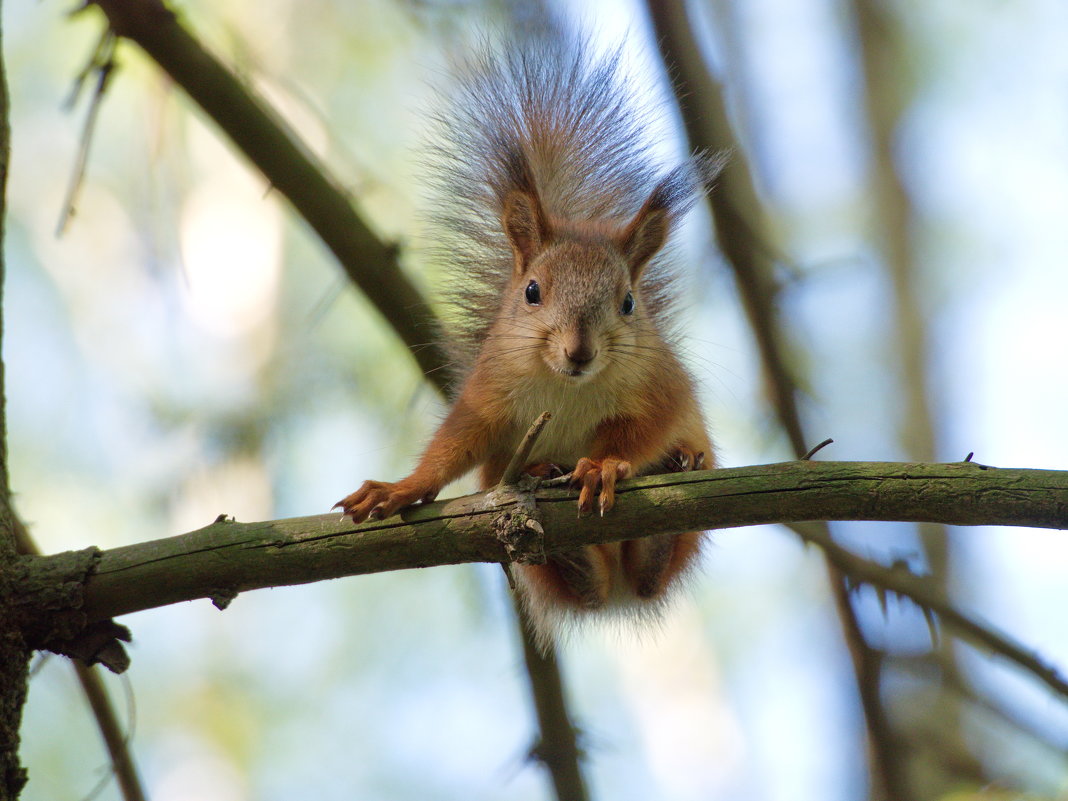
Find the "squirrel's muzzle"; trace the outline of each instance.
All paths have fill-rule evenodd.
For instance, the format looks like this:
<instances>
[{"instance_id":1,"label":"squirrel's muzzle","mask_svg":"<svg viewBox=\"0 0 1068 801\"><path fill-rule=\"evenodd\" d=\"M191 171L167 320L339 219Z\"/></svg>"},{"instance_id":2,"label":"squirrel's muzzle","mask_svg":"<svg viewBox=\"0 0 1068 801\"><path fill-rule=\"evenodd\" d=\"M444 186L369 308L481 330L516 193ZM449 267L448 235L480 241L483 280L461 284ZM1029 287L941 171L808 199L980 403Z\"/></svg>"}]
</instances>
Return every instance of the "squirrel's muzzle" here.
<instances>
[{"instance_id":1,"label":"squirrel's muzzle","mask_svg":"<svg viewBox=\"0 0 1068 801\"><path fill-rule=\"evenodd\" d=\"M596 343L584 327L562 332L559 341L559 347L563 357L563 372L574 377L587 374L598 353Z\"/></svg>"}]
</instances>

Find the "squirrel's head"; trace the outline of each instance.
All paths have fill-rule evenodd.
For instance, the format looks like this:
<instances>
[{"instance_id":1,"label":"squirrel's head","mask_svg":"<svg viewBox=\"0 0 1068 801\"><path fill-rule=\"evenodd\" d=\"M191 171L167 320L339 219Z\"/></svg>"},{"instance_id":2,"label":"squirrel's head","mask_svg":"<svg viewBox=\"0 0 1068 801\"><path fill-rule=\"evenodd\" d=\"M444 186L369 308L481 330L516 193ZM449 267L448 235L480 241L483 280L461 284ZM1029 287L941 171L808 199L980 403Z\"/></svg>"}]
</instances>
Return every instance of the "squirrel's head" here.
<instances>
[{"instance_id":1,"label":"squirrel's head","mask_svg":"<svg viewBox=\"0 0 1068 801\"><path fill-rule=\"evenodd\" d=\"M672 222L671 176L655 188L637 214L625 225L552 219L546 214L534 186L511 191L503 201L502 226L514 255L514 266L503 310L510 329L508 336L534 340L546 367L564 380L582 382L615 365L634 368L640 359L655 357L655 352L646 353L639 341L649 324L639 286L643 271L668 238Z\"/></svg>"}]
</instances>

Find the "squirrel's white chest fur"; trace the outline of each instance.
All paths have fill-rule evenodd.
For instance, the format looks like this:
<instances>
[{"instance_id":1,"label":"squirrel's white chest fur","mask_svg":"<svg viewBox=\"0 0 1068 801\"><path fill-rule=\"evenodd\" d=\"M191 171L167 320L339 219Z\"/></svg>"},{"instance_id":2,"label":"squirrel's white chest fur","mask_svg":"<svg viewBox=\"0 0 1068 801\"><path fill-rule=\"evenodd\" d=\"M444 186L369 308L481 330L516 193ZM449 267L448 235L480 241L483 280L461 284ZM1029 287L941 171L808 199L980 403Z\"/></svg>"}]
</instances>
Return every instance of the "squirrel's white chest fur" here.
<instances>
[{"instance_id":1,"label":"squirrel's white chest fur","mask_svg":"<svg viewBox=\"0 0 1068 801\"><path fill-rule=\"evenodd\" d=\"M582 456L588 456L596 428L602 421L619 414L618 389L599 376L589 381L580 383L552 376L522 378L511 390L508 397L516 430L514 447L532 422L543 412L548 411L553 416L541 433L530 459L532 463L552 462L561 466L573 466Z\"/></svg>"}]
</instances>

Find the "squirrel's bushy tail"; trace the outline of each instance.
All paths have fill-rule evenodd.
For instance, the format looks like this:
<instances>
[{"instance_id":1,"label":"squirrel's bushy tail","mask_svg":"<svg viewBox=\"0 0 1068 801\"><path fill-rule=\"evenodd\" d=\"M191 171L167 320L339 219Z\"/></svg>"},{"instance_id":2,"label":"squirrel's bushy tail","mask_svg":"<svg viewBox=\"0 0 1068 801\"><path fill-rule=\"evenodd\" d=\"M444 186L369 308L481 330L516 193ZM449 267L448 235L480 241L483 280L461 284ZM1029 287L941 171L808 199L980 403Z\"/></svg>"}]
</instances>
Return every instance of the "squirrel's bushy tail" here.
<instances>
[{"instance_id":1,"label":"squirrel's bushy tail","mask_svg":"<svg viewBox=\"0 0 1068 801\"><path fill-rule=\"evenodd\" d=\"M455 67L456 84L450 88L448 104L436 116L437 140L432 147L430 167L438 197L432 217L435 248L449 269L452 348L459 362L469 365L496 313L512 267L512 252L501 227L502 203L510 191L533 183L547 216L572 220L627 220L633 216L663 176L649 137L655 118L622 68L620 49L598 55L584 38L555 33L512 41L495 48L485 44ZM666 184L674 214L685 212L717 170L711 159L687 159ZM643 278L643 291L653 315L667 308L670 284L662 265L653 264Z\"/></svg>"}]
</instances>

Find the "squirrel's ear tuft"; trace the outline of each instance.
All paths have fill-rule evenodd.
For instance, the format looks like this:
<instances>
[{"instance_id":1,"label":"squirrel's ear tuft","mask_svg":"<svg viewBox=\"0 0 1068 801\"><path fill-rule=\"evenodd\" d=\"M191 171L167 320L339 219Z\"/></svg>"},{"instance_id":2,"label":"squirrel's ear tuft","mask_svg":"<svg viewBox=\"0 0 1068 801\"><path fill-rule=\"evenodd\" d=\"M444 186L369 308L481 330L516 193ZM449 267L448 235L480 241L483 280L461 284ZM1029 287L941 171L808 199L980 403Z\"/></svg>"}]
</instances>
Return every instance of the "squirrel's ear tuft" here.
<instances>
[{"instance_id":1,"label":"squirrel's ear tuft","mask_svg":"<svg viewBox=\"0 0 1068 801\"><path fill-rule=\"evenodd\" d=\"M526 191L516 190L508 193L503 203L502 225L514 253L515 271L517 275L522 275L547 242L550 234L544 212L536 193Z\"/></svg>"},{"instance_id":2,"label":"squirrel's ear tuft","mask_svg":"<svg viewBox=\"0 0 1068 801\"><path fill-rule=\"evenodd\" d=\"M674 222L687 212L696 200L706 192L727 162L727 154L722 153L712 157L703 155L694 156L667 174L654 188L639 211L620 236L619 244L628 263L632 280L636 283L645 267L666 242Z\"/></svg>"},{"instance_id":3,"label":"squirrel's ear tuft","mask_svg":"<svg viewBox=\"0 0 1068 801\"><path fill-rule=\"evenodd\" d=\"M636 284L640 278L643 270L649 262L663 246L668 238L671 220L668 210L662 205L654 202L658 198L655 191L623 232L620 239L620 247L627 262L632 282Z\"/></svg>"}]
</instances>

